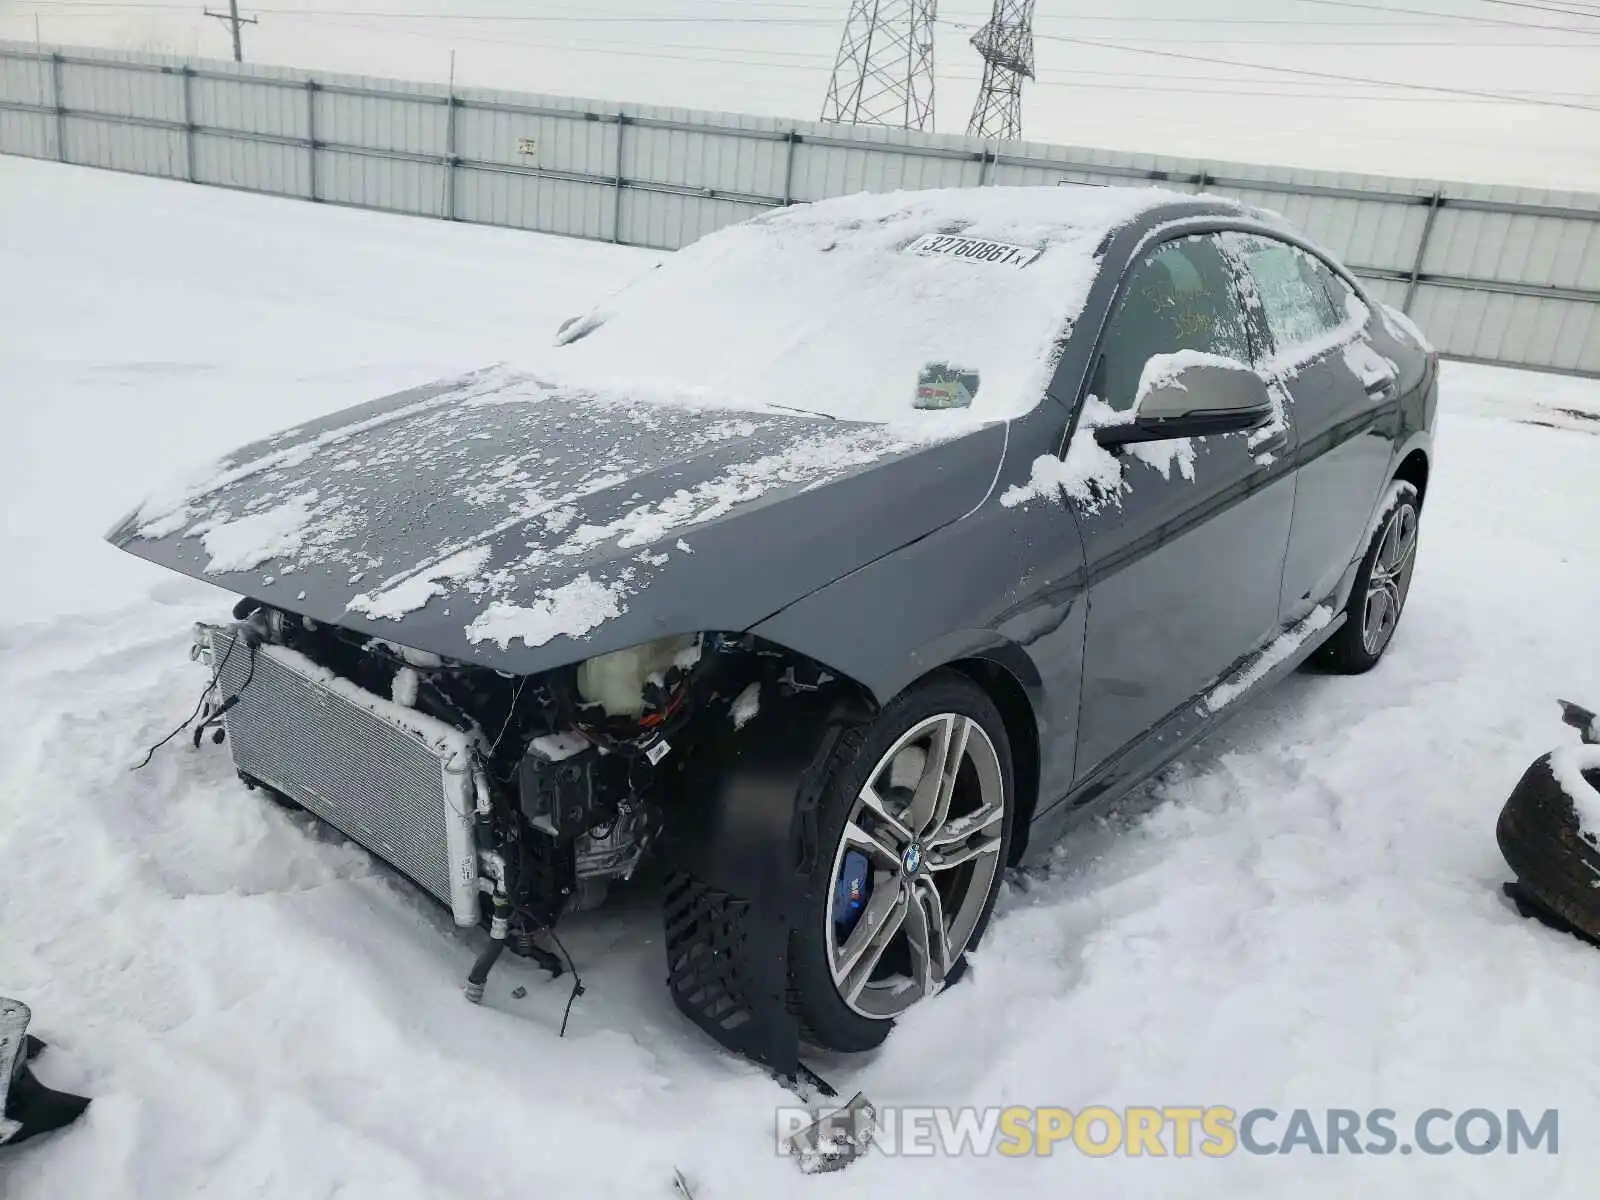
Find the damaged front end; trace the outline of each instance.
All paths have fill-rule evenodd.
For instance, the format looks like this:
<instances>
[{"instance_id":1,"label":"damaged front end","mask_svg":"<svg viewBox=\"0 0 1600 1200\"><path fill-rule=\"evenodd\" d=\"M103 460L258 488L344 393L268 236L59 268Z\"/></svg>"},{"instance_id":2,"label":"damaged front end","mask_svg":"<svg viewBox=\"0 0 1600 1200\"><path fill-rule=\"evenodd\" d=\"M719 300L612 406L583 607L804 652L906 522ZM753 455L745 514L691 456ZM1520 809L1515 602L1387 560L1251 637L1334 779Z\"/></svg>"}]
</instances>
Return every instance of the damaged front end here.
<instances>
[{"instance_id":1,"label":"damaged front end","mask_svg":"<svg viewBox=\"0 0 1600 1200\"><path fill-rule=\"evenodd\" d=\"M747 634L702 633L668 638L528 676L462 663L247 600L235 607L233 623L196 626L193 656L209 665L213 681L194 737L225 741L245 784L313 813L400 872L450 910L458 926L487 928L491 942L467 978L467 996L479 1001L489 971L504 948L561 971L548 934L564 914L599 904L614 881L632 878L683 800L683 765L715 755L764 701L814 693L831 679L819 666ZM761 1060L790 1057L743 1045L735 1047Z\"/></svg>"}]
</instances>

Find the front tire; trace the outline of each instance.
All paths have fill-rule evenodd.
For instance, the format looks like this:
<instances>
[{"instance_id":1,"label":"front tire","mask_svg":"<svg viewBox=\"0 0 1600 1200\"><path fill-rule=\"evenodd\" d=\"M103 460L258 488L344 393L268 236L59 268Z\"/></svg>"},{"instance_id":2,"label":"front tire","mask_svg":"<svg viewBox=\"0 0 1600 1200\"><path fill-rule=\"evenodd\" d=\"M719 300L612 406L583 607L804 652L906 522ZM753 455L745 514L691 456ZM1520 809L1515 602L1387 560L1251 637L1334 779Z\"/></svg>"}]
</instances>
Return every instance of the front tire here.
<instances>
[{"instance_id":1,"label":"front tire","mask_svg":"<svg viewBox=\"0 0 1600 1200\"><path fill-rule=\"evenodd\" d=\"M897 697L868 725L843 739L828 764L819 810L819 850L790 946L790 981L805 1040L830 1051L857 1052L879 1046L900 1014L959 980L992 912L1010 845L1014 797L1011 750L999 712L982 688L956 671L940 671Z\"/></svg>"},{"instance_id":2,"label":"front tire","mask_svg":"<svg viewBox=\"0 0 1600 1200\"><path fill-rule=\"evenodd\" d=\"M1346 609L1346 624L1320 649L1318 659L1325 667L1343 674L1361 674L1375 667L1392 641L1404 609L1413 576L1420 523L1420 493L1412 483L1396 479L1385 497L1371 540L1357 572Z\"/></svg>"}]
</instances>

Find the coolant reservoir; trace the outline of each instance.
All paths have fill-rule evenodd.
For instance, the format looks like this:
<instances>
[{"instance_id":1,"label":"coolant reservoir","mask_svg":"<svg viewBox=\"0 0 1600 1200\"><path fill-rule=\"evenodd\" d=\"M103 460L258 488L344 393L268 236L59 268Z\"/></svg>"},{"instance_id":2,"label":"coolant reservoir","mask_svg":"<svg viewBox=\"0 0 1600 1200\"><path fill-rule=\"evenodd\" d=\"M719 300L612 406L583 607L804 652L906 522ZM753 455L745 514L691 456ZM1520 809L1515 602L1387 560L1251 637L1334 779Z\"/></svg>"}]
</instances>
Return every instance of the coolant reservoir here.
<instances>
[{"instance_id":1,"label":"coolant reservoir","mask_svg":"<svg viewBox=\"0 0 1600 1200\"><path fill-rule=\"evenodd\" d=\"M600 704L609 716L640 716L644 710L643 689L646 681L652 674L665 673L680 653L695 643L694 634L664 639L597 657L580 663L577 674L578 692L587 701Z\"/></svg>"}]
</instances>

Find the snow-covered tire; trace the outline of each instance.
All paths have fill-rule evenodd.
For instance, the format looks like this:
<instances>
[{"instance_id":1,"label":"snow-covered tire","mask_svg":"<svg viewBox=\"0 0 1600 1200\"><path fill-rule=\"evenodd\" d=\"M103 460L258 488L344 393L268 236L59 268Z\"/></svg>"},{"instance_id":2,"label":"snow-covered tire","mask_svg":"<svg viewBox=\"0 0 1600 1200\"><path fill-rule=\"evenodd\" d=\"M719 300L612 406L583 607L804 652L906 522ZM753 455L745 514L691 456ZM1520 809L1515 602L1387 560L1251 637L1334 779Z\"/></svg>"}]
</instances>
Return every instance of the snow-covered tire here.
<instances>
[{"instance_id":1,"label":"snow-covered tire","mask_svg":"<svg viewBox=\"0 0 1600 1200\"><path fill-rule=\"evenodd\" d=\"M1420 522L1420 495L1416 487L1405 480L1394 480L1379 510L1374 529L1356 575L1346 609L1346 622L1320 649L1316 660L1320 666L1344 674L1361 674L1375 667L1390 644L1403 612L1414 569Z\"/></svg>"},{"instance_id":2,"label":"snow-covered tire","mask_svg":"<svg viewBox=\"0 0 1600 1200\"><path fill-rule=\"evenodd\" d=\"M836 1052L860 1052L880 1045L905 1007L958 981L967 969L967 954L981 939L993 908L1010 847L1014 802L1012 755L1001 715L984 690L959 672L944 669L902 693L869 723L842 737L828 762L818 812L818 852L806 890L808 899L790 937L790 995L805 1043ZM846 853L861 846L860 832L873 829L871 888L853 927L836 923L836 890ZM922 826L914 802L923 793L904 783L920 752L927 772L943 744L954 767L954 785L944 790L944 813ZM933 956L917 959L916 931L932 930L929 912L939 919L950 944L934 985L914 984L918 996L903 1003L889 979L904 956L908 983ZM877 926L887 929L899 913L899 931L864 949L856 963L879 962L882 972L838 974L857 944L850 939ZM869 806L865 794L870 784L883 806ZM963 812L971 817L963 827L955 819ZM950 840L966 828L965 840ZM912 832L909 844L899 834Z\"/></svg>"},{"instance_id":3,"label":"snow-covered tire","mask_svg":"<svg viewBox=\"0 0 1600 1200\"><path fill-rule=\"evenodd\" d=\"M1497 840L1504 858L1529 897L1591 939L1600 942L1600 847L1583 836L1574 802L1552 769L1552 755L1546 754L1529 766L1504 806L1497 823ZM1600 792L1600 769L1582 773L1589 786Z\"/></svg>"}]
</instances>

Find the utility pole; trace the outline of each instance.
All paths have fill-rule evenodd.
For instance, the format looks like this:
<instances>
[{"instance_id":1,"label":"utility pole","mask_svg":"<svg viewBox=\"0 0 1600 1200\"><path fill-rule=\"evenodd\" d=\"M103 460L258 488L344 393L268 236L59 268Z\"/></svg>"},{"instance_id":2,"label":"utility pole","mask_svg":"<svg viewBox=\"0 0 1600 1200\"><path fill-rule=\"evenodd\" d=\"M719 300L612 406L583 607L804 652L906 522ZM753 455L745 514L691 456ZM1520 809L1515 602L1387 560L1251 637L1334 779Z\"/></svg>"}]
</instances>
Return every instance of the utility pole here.
<instances>
[{"instance_id":1,"label":"utility pole","mask_svg":"<svg viewBox=\"0 0 1600 1200\"><path fill-rule=\"evenodd\" d=\"M1035 76L1032 22L1035 0L994 0L993 13L989 22L970 39L985 63L982 81L968 129L969 135L1007 140L1020 139L1022 131L1022 83Z\"/></svg>"},{"instance_id":2,"label":"utility pole","mask_svg":"<svg viewBox=\"0 0 1600 1200\"><path fill-rule=\"evenodd\" d=\"M241 28L243 24L258 24L256 17L241 18L238 9L238 0L229 0L229 13L212 12L209 8L204 10L204 15L228 22L231 27L233 61L242 62Z\"/></svg>"},{"instance_id":3,"label":"utility pole","mask_svg":"<svg viewBox=\"0 0 1600 1200\"><path fill-rule=\"evenodd\" d=\"M870 124L918 130L932 130L934 105L933 40L936 0L852 0L821 117L824 122L843 124Z\"/></svg>"}]
</instances>

